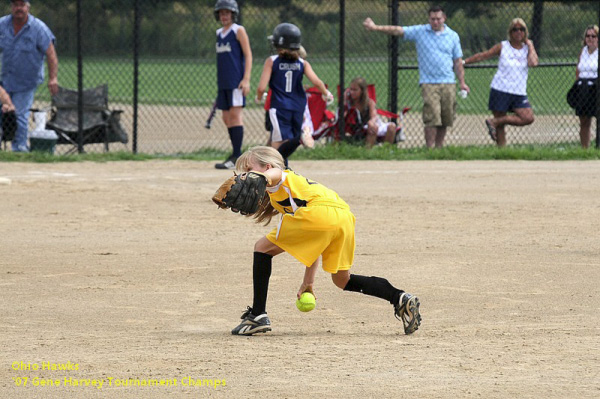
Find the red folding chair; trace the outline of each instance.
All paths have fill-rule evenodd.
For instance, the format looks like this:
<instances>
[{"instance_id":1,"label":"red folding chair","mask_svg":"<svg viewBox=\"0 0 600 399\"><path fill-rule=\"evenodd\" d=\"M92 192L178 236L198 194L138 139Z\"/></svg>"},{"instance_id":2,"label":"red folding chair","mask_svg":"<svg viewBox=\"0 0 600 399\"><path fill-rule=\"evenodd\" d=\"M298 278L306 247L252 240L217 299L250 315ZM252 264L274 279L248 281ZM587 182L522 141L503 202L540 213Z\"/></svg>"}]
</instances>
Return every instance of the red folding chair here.
<instances>
[{"instance_id":1,"label":"red folding chair","mask_svg":"<svg viewBox=\"0 0 600 399\"><path fill-rule=\"evenodd\" d=\"M362 139L366 134L365 123L361 122L360 112L352 106L347 108L345 120L345 137L347 138ZM376 110L377 114L384 117L389 121L392 120L396 120L397 125L395 138L395 142L397 143L405 140L404 125L404 116L412 107L404 107L399 115L398 114L378 108ZM375 84L367 84L367 94L370 99L377 103ZM338 97L340 92L340 86L337 87Z\"/></svg>"},{"instance_id":2,"label":"red folding chair","mask_svg":"<svg viewBox=\"0 0 600 399\"><path fill-rule=\"evenodd\" d=\"M328 110L325 100L323 100L321 92L315 87L311 87L306 90L307 98L307 103L313 127L313 132L312 134L314 141L324 137L328 138L332 138L332 135L336 127L336 118L334 113Z\"/></svg>"}]
</instances>

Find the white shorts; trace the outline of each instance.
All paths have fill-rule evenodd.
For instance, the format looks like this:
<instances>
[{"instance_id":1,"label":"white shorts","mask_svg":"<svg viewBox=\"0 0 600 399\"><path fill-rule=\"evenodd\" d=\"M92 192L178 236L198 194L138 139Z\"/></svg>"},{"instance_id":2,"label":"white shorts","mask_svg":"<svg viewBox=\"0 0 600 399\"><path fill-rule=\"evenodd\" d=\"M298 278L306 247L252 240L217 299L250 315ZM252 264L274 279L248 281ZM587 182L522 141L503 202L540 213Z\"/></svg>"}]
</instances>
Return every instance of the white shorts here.
<instances>
[{"instance_id":1,"label":"white shorts","mask_svg":"<svg viewBox=\"0 0 600 399\"><path fill-rule=\"evenodd\" d=\"M384 122L379 118L377 118L377 124L378 128L377 133L377 137L385 137L387 132L388 127L390 123L388 122ZM367 130L368 126L369 125L364 125L365 132Z\"/></svg>"}]
</instances>

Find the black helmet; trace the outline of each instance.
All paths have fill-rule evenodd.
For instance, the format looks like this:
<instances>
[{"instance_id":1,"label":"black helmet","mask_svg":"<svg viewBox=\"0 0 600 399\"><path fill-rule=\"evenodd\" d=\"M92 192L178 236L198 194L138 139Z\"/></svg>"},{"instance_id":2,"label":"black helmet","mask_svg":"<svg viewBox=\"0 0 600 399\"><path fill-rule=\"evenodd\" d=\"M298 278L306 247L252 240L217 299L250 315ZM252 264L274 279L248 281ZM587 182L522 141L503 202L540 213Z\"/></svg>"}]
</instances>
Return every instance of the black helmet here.
<instances>
[{"instance_id":1,"label":"black helmet","mask_svg":"<svg viewBox=\"0 0 600 399\"><path fill-rule=\"evenodd\" d=\"M281 23L275 27L272 37L272 42L274 47L278 49L281 48L293 50L299 50L301 46L301 32L299 28L295 25L290 23Z\"/></svg>"},{"instance_id":2,"label":"black helmet","mask_svg":"<svg viewBox=\"0 0 600 399\"><path fill-rule=\"evenodd\" d=\"M218 22L219 20L219 11L222 10L230 10L233 14L233 21L235 22L237 19L237 15L239 14L239 10L237 2L234 0L218 0L215 5L214 12L215 18Z\"/></svg>"}]
</instances>

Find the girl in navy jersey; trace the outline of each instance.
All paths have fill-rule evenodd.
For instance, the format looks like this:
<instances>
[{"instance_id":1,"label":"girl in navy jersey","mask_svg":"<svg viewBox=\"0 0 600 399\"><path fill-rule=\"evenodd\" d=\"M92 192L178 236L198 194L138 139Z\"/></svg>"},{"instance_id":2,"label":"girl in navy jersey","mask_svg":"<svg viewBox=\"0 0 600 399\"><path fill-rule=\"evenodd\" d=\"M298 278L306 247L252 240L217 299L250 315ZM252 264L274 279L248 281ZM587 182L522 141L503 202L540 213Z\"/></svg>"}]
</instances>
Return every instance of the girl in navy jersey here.
<instances>
[{"instance_id":1,"label":"girl in navy jersey","mask_svg":"<svg viewBox=\"0 0 600 399\"><path fill-rule=\"evenodd\" d=\"M217 0L215 7L215 18L223 25L216 32L217 74L218 89L217 102L217 107L222 110L223 120L228 130L233 150L232 155L222 163L215 164L216 169L234 169L236 160L241 154L244 131L243 127L242 110L245 105L245 96L250 92L250 81L252 61L252 55L248 36L243 26L235 23L239 10L235 0Z\"/></svg>"},{"instance_id":2,"label":"girl in navy jersey","mask_svg":"<svg viewBox=\"0 0 600 399\"><path fill-rule=\"evenodd\" d=\"M266 59L258 86L255 101L259 103L268 85L272 92L270 101L269 116L271 123L271 146L279 150L287 166L287 159L296 149L300 145L303 117L307 100L302 81L305 75L311 83L319 89L326 101L333 102L333 97L324 84L317 76L308 62L299 56L299 51L301 47L301 33L298 27L289 23L281 23L273 31L273 45L279 53Z\"/></svg>"}]
</instances>

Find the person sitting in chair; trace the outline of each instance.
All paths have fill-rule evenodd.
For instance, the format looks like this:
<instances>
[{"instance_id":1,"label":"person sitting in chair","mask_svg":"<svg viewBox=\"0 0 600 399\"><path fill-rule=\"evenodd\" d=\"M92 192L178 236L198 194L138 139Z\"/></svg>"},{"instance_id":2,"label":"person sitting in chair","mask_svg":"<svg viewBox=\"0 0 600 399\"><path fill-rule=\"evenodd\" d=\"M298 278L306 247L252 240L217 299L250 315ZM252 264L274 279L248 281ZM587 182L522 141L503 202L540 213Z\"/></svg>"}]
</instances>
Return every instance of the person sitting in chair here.
<instances>
[{"instance_id":1,"label":"person sitting in chair","mask_svg":"<svg viewBox=\"0 0 600 399\"><path fill-rule=\"evenodd\" d=\"M349 88L344 92L344 116L346 123L346 134L359 138L365 137L365 144L367 148L373 147L376 142L386 142L392 144L395 142L395 137L397 129L396 123L392 122L384 122L377 116L376 103L368 95L368 89L366 80L361 77L356 77L350 84ZM398 141L404 141L401 136Z\"/></svg>"}]
</instances>

